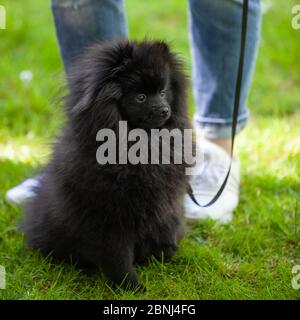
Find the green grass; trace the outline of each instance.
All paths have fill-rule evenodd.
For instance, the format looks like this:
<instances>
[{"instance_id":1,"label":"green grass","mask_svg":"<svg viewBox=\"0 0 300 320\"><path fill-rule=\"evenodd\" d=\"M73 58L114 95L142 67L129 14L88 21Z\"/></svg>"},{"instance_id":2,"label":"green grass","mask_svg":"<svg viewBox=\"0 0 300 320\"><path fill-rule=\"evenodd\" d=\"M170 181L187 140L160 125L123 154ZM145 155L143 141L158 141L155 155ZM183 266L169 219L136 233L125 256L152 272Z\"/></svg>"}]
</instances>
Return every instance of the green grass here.
<instances>
[{"instance_id":1,"label":"green grass","mask_svg":"<svg viewBox=\"0 0 300 320\"><path fill-rule=\"evenodd\" d=\"M7 290L0 290L1 299L295 299L300 298L300 290L294 290L291 285L293 265L300 264L299 242L300 238L300 89L300 68L299 43L300 31L291 29L291 7L298 1L284 0L273 1L271 9L264 15L262 38L257 67L249 101L251 116L248 126L238 139L237 150L241 159L242 171L241 200L232 224L221 226L210 221L191 225L178 253L172 262L160 263L154 260L146 267L139 267L138 272L147 289L145 294L111 290L101 275L86 275L70 266L56 263L24 248L23 236L14 229L21 216L21 210L5 203L4 194L8 189L32 174L45 162L50 150L49 145L59 131L64 118L59 104L56 99L63 81L63 70L58 50L48 1L27 0L17 1L1 0L7 11L7 30L0 30L0 191L0 265L6 266L7 278ZM190 73L190 62L187 31L186 2L181 0L150 1L131 0L127 2L131 38L151 37L171 40L175 50L180 52L187 62L187 68ZM35 76L30 84L24 85L19 79L19 72L30 69ZM191 113L194 106L191 99Z\"/></svg>"}]
</instances>

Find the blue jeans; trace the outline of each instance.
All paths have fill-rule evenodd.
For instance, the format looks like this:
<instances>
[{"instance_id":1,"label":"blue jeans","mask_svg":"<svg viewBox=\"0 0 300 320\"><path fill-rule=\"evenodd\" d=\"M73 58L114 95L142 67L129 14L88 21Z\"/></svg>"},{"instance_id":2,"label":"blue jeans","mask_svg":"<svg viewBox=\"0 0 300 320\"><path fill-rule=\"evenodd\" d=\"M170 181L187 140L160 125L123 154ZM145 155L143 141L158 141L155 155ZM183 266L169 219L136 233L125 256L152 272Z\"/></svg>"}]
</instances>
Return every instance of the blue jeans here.
<instances>
[{"instance_id":1,"label":"blue jeans","mask_svg":"<svg viewBox=\"0 0 300 320\"><path fill-rule=\"evenodd\" d=\"M192 61L193 90L196 106L195 121L201 129L205 137L212 139L230 138L231 134L232 112L233 107L240 46L242 6L242 0L189 0L189 24ZM84 47L98 40L108 40L121 37L128 37L128 31L125 10L124 0L52 0L52 7L58 40L59 40L61 54L67 73L70 65L76 56L81 53ZM248 110L246 106L246 100L249 89L255 63L260 33L261 15L260 0L249 0L248 32L240 108L239 112L237 134L245 126L248 116Z\"/></svg>"}]
</instances>

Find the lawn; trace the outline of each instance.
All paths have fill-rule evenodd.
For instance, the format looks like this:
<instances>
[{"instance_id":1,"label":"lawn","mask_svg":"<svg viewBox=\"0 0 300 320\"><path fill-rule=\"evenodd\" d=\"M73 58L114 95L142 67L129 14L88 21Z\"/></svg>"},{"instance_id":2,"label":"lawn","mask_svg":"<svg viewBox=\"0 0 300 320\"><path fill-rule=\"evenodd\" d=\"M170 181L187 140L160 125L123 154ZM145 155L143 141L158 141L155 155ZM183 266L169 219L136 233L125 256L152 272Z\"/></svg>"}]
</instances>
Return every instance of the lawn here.
<instances>
[{"instance_id":1,"label":"lawn","mask_svg":"<svg viewBox=\"0 0 300 320\"><path fill-rule=\"evenodd\" d=\"M6 190L35 173L49 156L50 144L58 133L64 119L58 98L61 93L60 88L64 81L63 68L58 51L50 9L48 1L26 0L1 0L7 11L7 30L0 30L0 244L0 265L5 266L7 275L7 288L0 291L0 299L295 299L300 298L300 291L292 288L292 267L300 262L300 89L300 30L293 30L291 26L291 7L299 1L286 0L266 1L271 5L264 14L261 44L255 76L249 100L251 118L247 127L237 140L237 152L240 156L242 169L241 200L232 223L228 225L219 225L211 221L192 224L175 258L169 263L159 263L153 259L149 266L137 268L140 278L147 288L146 293L137 293L111 290L101 275L87 275L71 266L56 263L24 248L23 236L15 230L23 210L6 204L4 197ZM173 48L183 56L190 74L190 62L187 30L186 1L178 0L152 1L127 0L127 7L131 38L142 38L146 36L171 40ZM33 80L29 83L22 82L19 75L22 70L32 70ZM193 102L190 98L190 109L192 114Z\"/></svg>"}]
</instances>

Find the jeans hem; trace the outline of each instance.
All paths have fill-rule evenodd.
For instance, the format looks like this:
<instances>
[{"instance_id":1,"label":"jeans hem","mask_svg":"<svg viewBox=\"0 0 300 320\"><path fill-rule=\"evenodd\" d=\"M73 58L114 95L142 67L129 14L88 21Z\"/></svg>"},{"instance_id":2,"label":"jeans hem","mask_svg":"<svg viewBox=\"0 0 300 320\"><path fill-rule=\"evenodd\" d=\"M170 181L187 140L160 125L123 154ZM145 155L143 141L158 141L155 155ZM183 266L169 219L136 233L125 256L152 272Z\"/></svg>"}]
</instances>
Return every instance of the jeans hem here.
<instances>
[{"instance_id":1,"label":"jeans hem","mask_svg":"<svg viewBox=\"0 0 300 320\"><path fill-rule=\"evenodd\" d=\"M196 127L199 129L202 136L208 139L226 139L231 138L232 134L232 119L215 119L199 117L195 116L194 120ZM246 125L248 120L248 113L239 117L236 128L236 135L242 131Z\"/></svg>"},{"instance_id":2,"label":"jeans hem","mask_svg":"<svg viewBox=\"0 0 300 320\"><path fill-rule=\"evenodd\" d=\"M232 123L232 118L220 118L204 117L196 115L195 116L195 120L199 125L203 126L207 126L211 125L216 126L222 126L231 125ZM237 123L240 123L248 120L249 114L248 110L246 110L242 114L238 116Z\"/></svg>"},{"instance_id":3,"label":"jeans hem","mask_svg":"<svg viewBox=\"0 0 300 320\"><path fill-rule=\"evenodd\" d=\"M85 6L90 5L91 1L92 0L52 0L51 2L51 6L55 8L55 7L62 8L72 8L77 9L77 8Z\"/></svg>"}]
</instances>

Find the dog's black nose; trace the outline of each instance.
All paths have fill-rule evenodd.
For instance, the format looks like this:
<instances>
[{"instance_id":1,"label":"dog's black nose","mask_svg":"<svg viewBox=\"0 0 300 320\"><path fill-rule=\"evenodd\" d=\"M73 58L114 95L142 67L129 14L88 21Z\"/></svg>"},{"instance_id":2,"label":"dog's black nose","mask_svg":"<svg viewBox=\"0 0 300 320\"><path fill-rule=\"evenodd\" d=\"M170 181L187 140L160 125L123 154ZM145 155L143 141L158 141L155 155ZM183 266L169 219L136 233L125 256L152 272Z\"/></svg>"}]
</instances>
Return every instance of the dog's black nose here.
<instances>
[{"instance_id":1,"label":"dog's black nose","mask_svg":"<svg viewBox=\"0 0 300 320\"><path fill-rule=\"evenodd\" d=\"M160 113L162 115L160 116L167 117L169 113L169 108L168 107L164 107L161 111Z\"/></svg>"}]
</instances>

